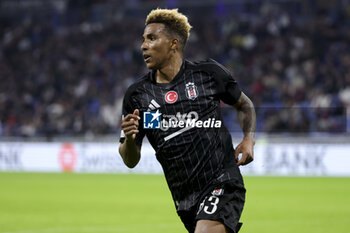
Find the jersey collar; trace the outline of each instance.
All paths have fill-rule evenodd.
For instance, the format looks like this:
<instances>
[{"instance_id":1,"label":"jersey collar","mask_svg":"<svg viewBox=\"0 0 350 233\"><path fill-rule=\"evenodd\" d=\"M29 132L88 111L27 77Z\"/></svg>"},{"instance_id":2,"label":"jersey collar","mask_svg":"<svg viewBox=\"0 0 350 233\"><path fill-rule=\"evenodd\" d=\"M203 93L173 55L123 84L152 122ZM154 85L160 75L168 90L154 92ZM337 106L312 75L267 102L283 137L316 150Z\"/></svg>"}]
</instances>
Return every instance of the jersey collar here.
<instances>
[{"instance_id":1,"label":"jersey collar","mask_svg":"<svg viewBox=\"0 0 350 233\"><path fill-rule=\"evenodd\" d=\"M177 82L177 80L181 78L182 77L185 70L187 61L185 60L183 60L181 67L179 71L175 77L168 83L157 83L155 79L155 76L156 70L154 70L150 71L148 75L151 82L157 85L164 86L166 86L171 85Z\"/></svg>"}]
</instances>

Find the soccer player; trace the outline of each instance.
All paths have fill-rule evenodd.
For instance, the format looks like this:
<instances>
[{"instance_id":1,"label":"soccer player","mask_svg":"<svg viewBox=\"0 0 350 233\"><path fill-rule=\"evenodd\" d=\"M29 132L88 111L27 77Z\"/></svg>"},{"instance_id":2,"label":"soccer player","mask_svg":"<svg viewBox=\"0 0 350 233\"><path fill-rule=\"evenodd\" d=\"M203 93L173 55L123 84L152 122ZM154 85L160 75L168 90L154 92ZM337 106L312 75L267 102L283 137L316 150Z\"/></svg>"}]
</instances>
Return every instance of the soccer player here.
<instances>
[{"instance_id":1,"label":"soccer player","mask_svg":"<svg viewBox=\"0 0 350 233\"><path fill-rule=\"evenodd\" d=\"M157 9L151 11L147 17L143 37L142 49L144 60L150 72L128 88L124 97L123 110L122 131L119 152L126 166L133 168L139 163L142 140L145 135L156 152L156 157L162 167L178 213L188 232L237 233L241 225L239 221L245 200L245 190L242 178L238 166L247 164L253 161L253 153L256 118L253 104L250 100L242 91L227 69L213 60L198 62L191 62L183 59L183 52L190 33L191 27L186 17L175 9ZM231 136L226 128L222 123L220 108L220 100L234 107L238 113L238 118L244 134L243 140L234 151Z\"/></svg>"}]
</instances>

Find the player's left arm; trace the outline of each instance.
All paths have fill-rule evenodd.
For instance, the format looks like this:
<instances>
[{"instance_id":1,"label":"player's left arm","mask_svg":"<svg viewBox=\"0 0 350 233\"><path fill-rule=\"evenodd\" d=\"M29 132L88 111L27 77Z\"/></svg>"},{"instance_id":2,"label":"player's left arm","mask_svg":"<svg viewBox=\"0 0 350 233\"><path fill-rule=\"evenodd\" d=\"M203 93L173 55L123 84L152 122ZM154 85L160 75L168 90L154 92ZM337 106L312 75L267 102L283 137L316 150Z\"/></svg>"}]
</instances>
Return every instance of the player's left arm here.
<instances>
[{"instance_id":1,"label":"player's left arm","mask_svg":"<svg viewBox=\"0 0 350 233\"><path fill-rule=\"evenodd\" d=\"M256 128L256 115L255 111L254 106L251 100L242 92L237 102L232 106L237 110L238 120L244 134L244 137L241 143L236 147L235 152L235 158L238 165L245 165L253 161L254 157L255 132ZM242 154L241 158L239 160L239 154Z\"/></svg>"}]
</instances>

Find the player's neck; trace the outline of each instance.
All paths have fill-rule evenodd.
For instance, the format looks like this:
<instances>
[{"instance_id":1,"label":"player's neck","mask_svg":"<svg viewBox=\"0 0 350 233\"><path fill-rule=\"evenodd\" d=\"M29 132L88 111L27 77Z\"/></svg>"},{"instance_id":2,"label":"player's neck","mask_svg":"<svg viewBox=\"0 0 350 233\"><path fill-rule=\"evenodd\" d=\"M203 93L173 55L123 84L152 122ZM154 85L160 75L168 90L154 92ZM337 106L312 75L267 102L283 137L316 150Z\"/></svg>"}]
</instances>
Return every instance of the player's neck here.
<instances>
[{"instance_id":1,"label":"player's neck","mask_svg":"<svg viewBox=\"0 0 350 233\"><path fill-rule=\"evenodd\" d=\"M163 68L157 70L155 76L157 84L158 83L168 83L172 81L179 72L181 68L182 64L183 61L182 56L176 56L170 61L169 61L168 65Z\"/></svg>"}]
</instances>

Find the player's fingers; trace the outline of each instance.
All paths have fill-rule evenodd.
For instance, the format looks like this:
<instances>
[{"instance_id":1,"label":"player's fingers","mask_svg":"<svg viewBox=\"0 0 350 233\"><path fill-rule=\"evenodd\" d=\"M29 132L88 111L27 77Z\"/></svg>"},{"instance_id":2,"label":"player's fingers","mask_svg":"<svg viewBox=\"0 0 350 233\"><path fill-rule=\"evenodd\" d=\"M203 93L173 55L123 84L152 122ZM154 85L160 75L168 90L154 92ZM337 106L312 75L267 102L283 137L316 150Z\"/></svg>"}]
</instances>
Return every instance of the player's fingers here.
<instances>
[{"instance_id":1,"label":"player's fingers","mask_svg":"<svg viewBox=\"0 0 350 233\"><path fill-rule=\"evenodd\" d=\"M242 157L237 163L238 166L240 166L244 164L245 160L245 159L242 155Z\"/></svg>"},{"instance_id":2,"label":"player's fingers","mask_svg":"<svg viewBox=\"0 0 350 233\"><path fill-rule=\"evenodd\" d=\"M247 157L246 164L247 164L253 161L254 159L254 158L253 154L249 154L248 159Z\"/></svg>"},{"instance_id":3,"label":"player's fingers","mask_svg":"<svg viewBox=\"0 0 350 233\"><path fill-rule=\"evenodd\" d=\"M237 146L236 150L235 148L235 157L236 163L239 159L239 155L241 152L240 146Z\"/></svg>"},{"instance_id":4,"label":"player's fingers","mask_svg":"<svg viewBox=\"0 0 350 233\"><path fill-rule=\"evenodd\" d=\"M249 157L246 159L246 164L248 164L253 161L253 158L251 156L247 156Z\"/></svg>"},{"instance_id":5,"label":"player's fingers","mask_svg":"<svg viewBox=\"0 0 350 233\"><path fill-rule=\"evenodd\" d=\"M140 120L140 117L137 115L133 114L130 114L126 115L123 119L123 121L130 121L132 119L136 120Z\"/></svg>"},{"instance_id":6,"label":"player's fingers","mask_svg":"<svg viewBox=\"0 0 350 233\"><path fill-rule=\"evenodd\" d=\"M139 110L137 109L135 109L133 113L133 115L139 116Z\"/></svg>"},{"instance_id":7,"label":"player's fingers","mask_svg":"<svg viewBox=\"0 0 350 233\"><path fill-rule=\"evenodd\" d=\"M123 120L121 126L122 128L127 127L132 125L136 125L138 128L139 122L138 124L138 120L136 120L132 118L133 119L131 119L127 121L124 120L124 122Z\"/></svg>"},{"instance_id":8,"label":"player's fingers","mask_svg":"<svg viewBox=\"0 0 350 233\"><path fill-rule=\"evenodd\" d=\"M139 125L139 120L135 120L134 124L138 127Z\"/></svg>"},{"instance_id":9,"label":"player's fingers","mask_svg":"<svg viewBox=\"0 0 350 233\"><path fill-rule=\"evenodd\" d=\"M240 153L236 151L235 154L235 159L237 163L239 161L239 157Z\"/></svg>"},{"instance_id":10,"label":"player's fingers","mask_svg":"<svg viewBox=\"0 0 350 233\"><path fill-rule=\"evenodd\" d=\"M125 132L124 130L124 135L127 136L134 135L132 134L136 134L140 131L137 129L132 129Z\"/></svg>"},{"instance_id":11,"label":"player's fingers","mask_svg":"<svg viewBox=\"0 0 350 233\"><path fill-rule=\"evenodd\" d=\"M134 119L132 119L128 122L130 122L130 125L135 125L137 128L139 125L139 121Z\"/></svg>"},{"instance_id":12,"label":"player's fingers","mask_svg":"<svg viewBox=\"0 0 350 233\"><path fill-rule=\"evenodd\" d=\"M135 125L129 125L131 126L124 127L123 130L125 134L130 131L135 130L137 130L139 128Z\"/></svg>"},{"instance_id":13,"label":"player's fingers","mask_svg":"<svg viewBox=\"0 0 350 233\"><path fill-rule=\"evenodd\" d=\"M242 155L237 164L238 166L243 165L246 163L247 158L248 154L246 152L242 152Z\"/></svg>"},{"instance_id":14,"label":"player's fingers","mask_svg":"<svg viewBox=\"0 0 350 233\"><path fill-rule=\"evenodd\" d=\"M134 115L130 115L132 114L128 115L122 119L122 123L125 122L130 122L131 121L132 122L139 121L139 117Z\"/></svg>"},{"instance_id":15,"label":"player's fingers","mask_svg":"<svg viewBox=\"0 0 350 233\"><path fill-rule=\"evenodd\" d=\"M243 152L242 157L238 162L237 164L238 166L242 165L245 165L253 161L253 157L248 153L244 153Z\"/></svg>"}]
</instances>

